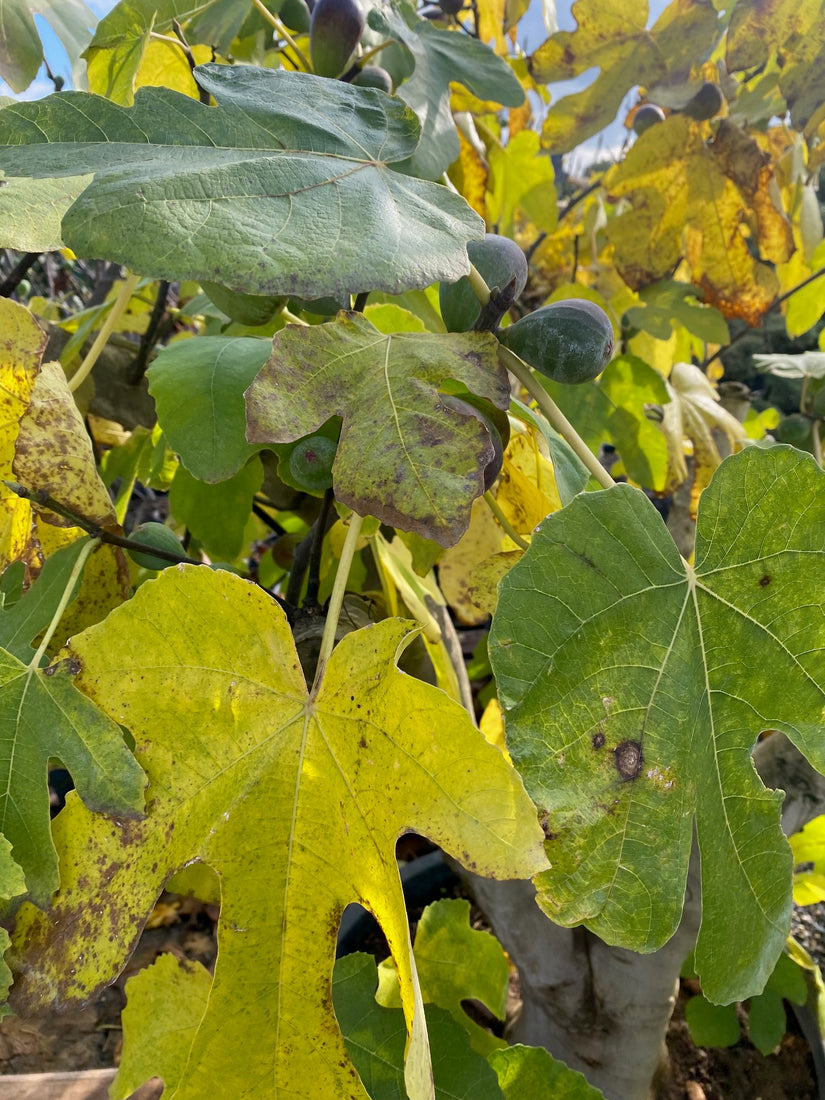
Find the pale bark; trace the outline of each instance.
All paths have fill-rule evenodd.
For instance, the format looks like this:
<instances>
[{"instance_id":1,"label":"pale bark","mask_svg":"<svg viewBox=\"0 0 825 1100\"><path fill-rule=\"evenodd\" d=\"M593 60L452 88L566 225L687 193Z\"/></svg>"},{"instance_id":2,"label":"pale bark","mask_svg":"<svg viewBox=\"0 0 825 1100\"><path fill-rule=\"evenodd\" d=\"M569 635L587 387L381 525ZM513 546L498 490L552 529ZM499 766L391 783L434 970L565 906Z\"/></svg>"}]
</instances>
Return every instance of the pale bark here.
<instances>
[{"instance_id":1,"label":"pale bark","mask_svg":"<svg viewBox=\"0 0 825 1100\"><path fill-rule=\"evenodd\" d=\"M495 932L519 970L523 1007L507 1031L510 1041L542 1046L582 1073L611 1100L649 1100L654 1076L663 1064L665 1036L678 989L678 976L683 962L696 941L701 915L698 858L691 861L683 918L675 936L660 950L647 956L608 946L584 928L565 929L552 924L535 905L533 885L526 882L497 882L463 874ZM789 791L783 811L783 828L789 833L825 810L825 782L783 735L775 734L758 745L753 758L766 785Z\"/></svg>"}]
</instances>

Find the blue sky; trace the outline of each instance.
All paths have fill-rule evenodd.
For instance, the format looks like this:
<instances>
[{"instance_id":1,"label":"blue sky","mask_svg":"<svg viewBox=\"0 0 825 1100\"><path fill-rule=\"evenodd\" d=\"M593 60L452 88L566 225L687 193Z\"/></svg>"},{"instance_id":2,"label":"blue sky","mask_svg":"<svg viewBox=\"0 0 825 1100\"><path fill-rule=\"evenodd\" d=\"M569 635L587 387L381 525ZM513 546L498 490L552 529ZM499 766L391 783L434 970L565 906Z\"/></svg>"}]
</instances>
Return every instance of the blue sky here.
<instances>
[{"instance_id":1,"label":"blue sky","mask_svg":"<svg viewBox=\"0 0 825 1100\"><path fill-rule=\"evenodd\" d=\"M35 19L43 42L46 56L53 72L64 77L67 86L71 86L71 74L67 56L59 40L42 16L36 15ZM528 52L536 49L547 36L542 13L542 0L532 0L530 8L520 24L520 44ZM596 155L603 148L607 150L617 147L621 144L626 132L620 123L616 123L602 134L588 143L591 156ZM554 101L585 86L593 79L596 71L590 71L573 81L552 85L551 90ZM36 99L50 93L55 89L42 68L37 79L23 95L15 98ZM575 29L575 23L570 11L571 0L556 0L556 19L559 29ZM115 6L116 0L84 0L98 18L106 14ZM667 5L668 0L650 0L651 17L648 26ZM12 92L0 79L0 94L8 95ZM554 0L544 0L552 10Z\"/></svg>"}]
</instances>

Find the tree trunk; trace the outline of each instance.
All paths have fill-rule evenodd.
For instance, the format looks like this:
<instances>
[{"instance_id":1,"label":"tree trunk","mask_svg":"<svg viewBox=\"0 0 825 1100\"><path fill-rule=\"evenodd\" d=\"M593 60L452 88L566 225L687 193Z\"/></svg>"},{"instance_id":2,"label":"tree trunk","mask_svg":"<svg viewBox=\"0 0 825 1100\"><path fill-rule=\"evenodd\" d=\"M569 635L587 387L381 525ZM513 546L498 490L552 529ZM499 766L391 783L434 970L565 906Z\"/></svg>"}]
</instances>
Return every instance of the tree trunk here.
<instances>
[{"instance_id":1,"label":"tree trunk","mask_svg":"<svg viewBox=\"0 0 825 1100\"><path fill-rule=\"evenodd\" d=\"M494 931L519 970L523 1007L507 1033L511 1042L542 1046L580 1072L610 1100L649 1100L656 1071L666 1064L665 1037L677 994L679 971L697 936L701 915L698 857L695 849L689 872L683 918L675 935L662 949L648 956L607 945L584 928L565 929L551 923L534 903L534 889L529 882L498 882L462 873ZM804 823L825 810L825 781L782 734L774 734L757 745L753 759L766 785L788 790L783 812L783 827L786 833L800 829Z\"/></svg>"}]
</instances>

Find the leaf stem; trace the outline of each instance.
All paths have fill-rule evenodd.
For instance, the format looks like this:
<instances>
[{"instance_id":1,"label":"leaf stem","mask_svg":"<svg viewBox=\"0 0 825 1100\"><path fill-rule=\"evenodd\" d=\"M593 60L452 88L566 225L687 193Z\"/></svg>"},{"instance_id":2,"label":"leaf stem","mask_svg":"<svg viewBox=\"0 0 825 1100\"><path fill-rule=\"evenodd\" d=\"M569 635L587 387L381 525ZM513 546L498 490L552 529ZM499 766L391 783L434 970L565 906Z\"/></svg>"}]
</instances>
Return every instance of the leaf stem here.
<instances>
[{"instance_id":1,"label":"leaf stem","mask_svg":"<svg viewBox=\"0 0 825 1100\"><path fill-rule=\"evenodd\" d=\"M489 287L475 266L470 262L469 282L472 288L481 305L484 306L488 304L490 300L491 292Z\"/></svg>"},{"instance_id":2,"label":"leaf stem","mask_svg":"<svg viewBox=\"0 0 825 1100\"><path fill-rule=\"evenodd\" d=\"M283 307L280 312L280 314L288 323L310 328L309 323L292 312L287 307Z\"/></svg>"},{"instance_id":3,"label":"leaf stem","mask_svg":"<svg viewBox=\"0 0 825 1100\"><path fill-rule=\"evenodd\" d=\"M513 542L523 550L527 550L530 544L520 536L512 526L490 491L486 491L483 495L483 499L490 509L497 521L504 531Z\"/></svg>"},{"instance_id":4,"label":"leaf stem","mask_svg":"<svg viewBox=\"0 0 825 1100\"><path fill-rule=\"evenodd\" d=\"M32 670L37 670L51 640L67 606L71 600L76 583L84 568L89 556L100 543L100 539L90 539L82 549L75 563L55 612L41 642L40 646L30 662L28 667Z\"/></svg>"},{"instance_id":5,"label":"leaf stem","mask_svg":"<svg viewBox=\"0 0 825 1100\"><path fill-rule=\"evenodd\" d=\"M140 280L140 276L131 274L126 277L105 321L86 356L78 369L68 381L68 387L71 392L75 392L82 384L93 368L115 327L128 306L130 300Z\"/></svg>"},{"instance_id":6,"label":"leaf stem","mask_svg":"<svg viewBox=\"0 0 825 1100\"><path fill-rule=\"evenodd\" d=\"M814 458L821 469L823 465L823 458L822 443L820 433L821 420L815 419L812 423L812 434L813 450Z\"/></svg>"},{"instance_id":7,"label":"leaf stem","mask_svg":"<svg viewBox=\"0 0 825 1100\"><path fill-rule=\"evenodd\" d=\"M352 512L329 602L319 654L315 677L310 694L310 699L314 701L320 689L327 664L334 647L338 623L351 567L361 530L363 519L358 513Z\"/></svg>"},{"instance_id":8,"label":"leaf stem","mask_svg":"<svg viewBox=\"0 0 825 1100\"><path fill-rule=\"evenodd\" d=\"M358 58L358 63L361 67L374 56L388 47L395 44L395 39L387 39L375 46Z\"/></svg>"},{"instance_id":9,"label":"leaf stem","mask_svg":"<svg viewBox=\"0 0 825 1100\"><path fill-rule=\"evenodd\" d=\"M269 11L262 2L262 0L251 0L252 4L256 8L266 21L270 23L277 32L280 37L291 47L307 72L312 73L313 69L311 64L302 52L288 30L280 19Z\"/></svg>"},{"instance_id":10,"label":"leaf stem","mask_svg":"<svg viewBox=\"0 0 825 1100\"><path fill-rule=\"evenodd\" d=\"M574 427L567 419L545 389L536 380L530 368L516 355L509 349L499 345L498 353L504 364L526 389L550 424L560 433L599 484L604 488L612 488L616 483L583 441Z\"/></svg>"}]
</instances>

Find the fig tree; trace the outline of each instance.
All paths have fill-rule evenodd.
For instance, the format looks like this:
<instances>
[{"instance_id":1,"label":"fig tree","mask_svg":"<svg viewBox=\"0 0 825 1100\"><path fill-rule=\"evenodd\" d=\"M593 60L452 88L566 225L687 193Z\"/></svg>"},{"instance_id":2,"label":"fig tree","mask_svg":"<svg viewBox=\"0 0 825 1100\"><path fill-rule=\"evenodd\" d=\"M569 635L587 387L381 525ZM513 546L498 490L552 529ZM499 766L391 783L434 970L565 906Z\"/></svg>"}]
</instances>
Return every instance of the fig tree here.
<instances>
[{"instance_id":1,"label":"fig tree","mask_svg":"<svg viewBox=\"0 0 825 1100\"><path fill-rule=\"evenodd\" d=\"M724 100L720 87L716 83L708 81L704 83L690 101L683 107L683 114L698 121L704 121L712 119L720 113Z\"/></svg>"},{"instance_id":2,"label":"fig tree","mask_svg":"<svg viewBox=\"0 0 825 1100\"><path fill-rule=\"evenodd\" d=\"M317 0L310 19L309 38L310 54L314 72L321 76L336 78L346 71L357 48L365 27L364 13L356 0Z\"/></svg>"},{"instance_id":3,"label":"fig tree","mask_svg":"<svg viewBox=\"0 0 825 1100\"><path fill-rule=\"evenodd\" d=\"M665 114L657 105L650 103L642 105L636 112L633 118L632 127L635 133L639 136L654 125L665 120Z\"/></svg>"},{"instance_id":4,"label":"fig tree","mask_svg":"<svg viewBox=\"0 0 825 1100\"><path fill-rule=\"evenodd\" d=\"M528 274L527 261L520 247L509 238L488 233L483 240L474 240L467 243L468 258L477 269L489 287L502 289L515 279L514 297L518 297L525 287ZM453 332L470 331L481 312L481 306L471 286L468 278L464 276L454 283L441 283L439 287L439 301L443 320L448 331Z\"/></svg>"},{"instance_id":5,"label":"fig tree","mask_svg":"<svg viewBox=\"0 0 825 1100\"><path fill-rule=\"evenodd\" d=\"M160 522L147 522L136 526L128 537L145 545L176 554L182 557L184 553L181 542L170 528ZM174 563L164 558L156 557L148 553L129 549L128 554L136 564L150 570L162 570Z\"/></svg>"},{"instance_id":6,"label":"fig tree","mask_svg":"<svg viewBox=\"0 0 825 1100\"><path fill-rule=\"evenodd\" d=\"M352 78L352 84L364 87L373 87L391 94L393 90L393 83L392 78L386 70L378 66L366 65Z\"/></svg>"},{"instance_id":7,"label":"fig tree","mask_svg":"<svg viewBox=\"0 0 825 1100\"><path fill-rule=\"evenodd\" d=\"M524 316L512 325L498 333L500 342L549 379L566 384L581 384L594 379L607 365L613 350L613 328L605 312L593 302L583 299L567 299L548 304Z\"/></svg>"}]
</instances>

